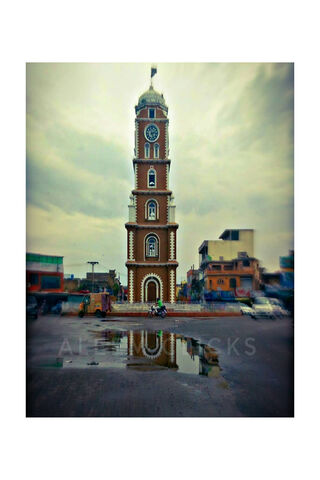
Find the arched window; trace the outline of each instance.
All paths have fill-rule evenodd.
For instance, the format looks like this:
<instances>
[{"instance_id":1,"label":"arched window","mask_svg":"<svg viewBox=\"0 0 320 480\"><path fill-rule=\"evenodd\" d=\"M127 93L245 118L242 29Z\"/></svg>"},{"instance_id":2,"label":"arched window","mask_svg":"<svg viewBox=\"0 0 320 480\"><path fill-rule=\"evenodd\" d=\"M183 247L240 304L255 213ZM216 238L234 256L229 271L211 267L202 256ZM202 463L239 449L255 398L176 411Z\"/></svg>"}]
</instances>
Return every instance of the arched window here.
<instances>
[{"instance_id":1,"label":"arched window","mask_svg":"<svg viewBox=\"0 0 320 480\"><path fill-rule=\"evenodd\" d=\"M150 168L148 172L148 187L155 188L156 186L156 171L154 169Z\"/></svg>"},{"instance_id":2,"label":"arched window","mask_svg":"<svg viewBox=\"0 0 320 480\"><path fill-rule=\"evenodd\" d=\"M157 257L158 255L159 249L158 240L156 236L150 235L146 240L146 256L149 257Z\"/></svg>"},{"instance_id":3,"label":"arched window","mask_svg":"<svg viewBox=\"0 0 320 480\"><path fill-rule=\"evenodd\" d=\"M159 158L159 145L160 144L156 143L154 145L154 158Z\"/></svg>"},{"instance_id":4,"label":"arched window","mask_svg":"<svg viewBox=\"0 0 320 480\"><path fill-rule=\"evenodd\" d=\"M145 158L149 158L150 154L150 145L149 143L145 143Z\"/></svg>"},{"instance_id":5,"label":"arched window","mask_svg":"<svg viewBox=\"0 0 320 480\"><path fill-rule=\"evenodd\" d=\"M155 201L149 201L147 205L147 216L148 220L156 220L157 216L157 205Z\"/></svg>"}]
</instances>

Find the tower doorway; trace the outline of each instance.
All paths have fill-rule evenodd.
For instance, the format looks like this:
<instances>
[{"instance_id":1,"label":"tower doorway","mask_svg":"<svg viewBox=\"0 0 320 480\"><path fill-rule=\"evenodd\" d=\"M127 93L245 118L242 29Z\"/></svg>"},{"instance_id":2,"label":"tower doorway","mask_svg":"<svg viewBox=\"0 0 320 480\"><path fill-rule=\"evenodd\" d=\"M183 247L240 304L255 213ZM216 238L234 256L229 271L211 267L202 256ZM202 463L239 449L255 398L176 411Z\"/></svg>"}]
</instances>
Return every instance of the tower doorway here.
<instances>
[{"instance_id":1,"label":"tower doorway","mask_svg":"<svg viewBox=\"0 0 320 480\"><path fill-rule=\"evenodd\" d=\"M155 302L158 298L163 299L163 295L162 290L163 292L162 282L161 278L156 274L151 273L146 275L142 280L141 287L141 302Z\"/></svg>"},{"instance_id":2,"label":"tower doorway","mask_svg":"<svg viewBox=\"0 0 320 480\"><path fill-rule=\"evenodd\" d=\"M147 286L147 290L146 301L149 302L155 302L157 298L157 286L154 280L152 280L148 282Z\"/></svg>"}]
</instances>

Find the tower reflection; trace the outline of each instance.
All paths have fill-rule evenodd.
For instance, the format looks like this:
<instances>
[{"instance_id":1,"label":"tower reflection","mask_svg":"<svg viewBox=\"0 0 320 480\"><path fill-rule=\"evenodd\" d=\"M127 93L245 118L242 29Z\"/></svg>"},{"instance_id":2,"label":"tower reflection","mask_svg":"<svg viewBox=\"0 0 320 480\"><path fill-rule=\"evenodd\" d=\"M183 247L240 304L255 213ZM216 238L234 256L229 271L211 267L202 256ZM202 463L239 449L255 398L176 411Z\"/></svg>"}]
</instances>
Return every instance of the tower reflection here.
<instances>
[{"instance_id":1,"label":"tower reflection","mask_svg":"<svg viewBox=\"0 0 320 480\"><path fill-rule=\"evenodd\" d=\"M219 377L220 373L220 369L217 351L208 345L203 344L192 338L172 333L160 331L151 332L146 330L136 331L131 331L127 332L128 338L128 366L137 368L145 366L156 366L166 368L175 369L182 373L187 373L198 374L210 377Z\"/></svg>"},{"instance_id":2,"label":"tower reflection","mask_svg":"<svg viewBox=\"0 0 320 480\"><path fill-rule=\"evenodd\" d=\"M160 367L171 368L178 368L176 361L176 334L160 331L151 332L146 330L140 331L128 331L128 347L129 367L137 367L140 365L156 365Z\"/></svg>"}]
</instances>

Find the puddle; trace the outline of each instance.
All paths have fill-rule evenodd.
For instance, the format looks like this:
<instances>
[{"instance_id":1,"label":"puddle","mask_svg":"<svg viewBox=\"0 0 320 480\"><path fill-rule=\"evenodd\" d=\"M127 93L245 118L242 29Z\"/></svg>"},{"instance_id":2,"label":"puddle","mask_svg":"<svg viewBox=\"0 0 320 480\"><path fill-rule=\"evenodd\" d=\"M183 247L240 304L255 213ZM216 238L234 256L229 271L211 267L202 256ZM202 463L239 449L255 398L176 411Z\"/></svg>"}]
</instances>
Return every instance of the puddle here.
<instances>
[{"instance_id":1,"label":"puddle","mask_svg":"<svg viewBox=\"0 0 320 480\"><path fill-rule=\"evenodd\" d=\"M177 372L212 377L220 377L220 369L217 350L192 338L164 331L133 330L129 331L117 330L107 330L99 331L89 330L92 337L92 342L88 344L86 351L76 357L72 357L72 363L68 355L63 363L63 368L96 368L111 367L132 369L142 371L172 370Z\"/></svg>"}]
</instances>

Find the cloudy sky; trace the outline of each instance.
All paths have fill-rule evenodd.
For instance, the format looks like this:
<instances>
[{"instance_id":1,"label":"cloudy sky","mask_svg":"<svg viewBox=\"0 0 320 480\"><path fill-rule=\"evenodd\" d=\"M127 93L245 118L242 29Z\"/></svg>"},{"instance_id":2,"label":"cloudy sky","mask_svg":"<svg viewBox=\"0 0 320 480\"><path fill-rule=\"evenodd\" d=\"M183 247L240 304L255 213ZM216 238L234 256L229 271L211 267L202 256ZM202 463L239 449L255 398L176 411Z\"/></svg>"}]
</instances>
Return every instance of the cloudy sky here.
<instances>
[{"instance_id":1,"label":"cloudy sky","mask_svg":"<svg viewBox=\"0 0 320 480\"><path fill-rule=\"evenodd\" d=\"M255 255L270 272L279 268L279 256L287 253L293 246L293 64L203 64L172 64L158 64L158 73L154 79L154 88L163 93L169 108L169 124L171 166L170 187L174 193L177 207L176 219L180 226L178 233L178 260L180 264L177 280L184 279L191 264L198 265L198 248L204 239L216 239L226 228L252 228L256 230ZM85 276L87 260L99 260L96 272L114 268L120 273L122 282L126 284L126 231L123 224L128 220L128 197L133 186L134 108L140 95L149 87L150 64L41 64L27 65L27 249L31 252L64 255L65 272Z\"/></svg>"}]
</instances>

